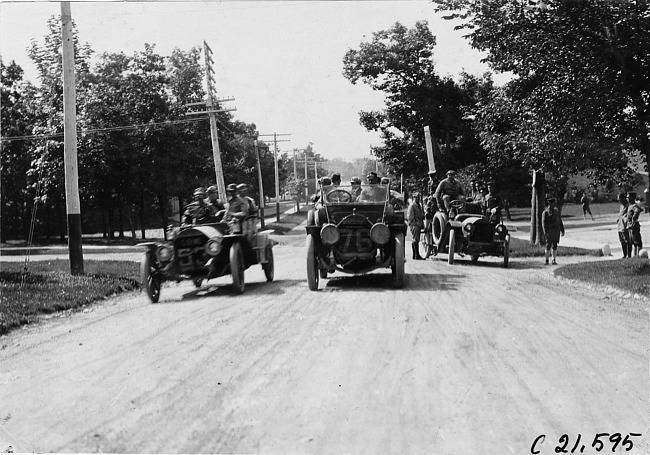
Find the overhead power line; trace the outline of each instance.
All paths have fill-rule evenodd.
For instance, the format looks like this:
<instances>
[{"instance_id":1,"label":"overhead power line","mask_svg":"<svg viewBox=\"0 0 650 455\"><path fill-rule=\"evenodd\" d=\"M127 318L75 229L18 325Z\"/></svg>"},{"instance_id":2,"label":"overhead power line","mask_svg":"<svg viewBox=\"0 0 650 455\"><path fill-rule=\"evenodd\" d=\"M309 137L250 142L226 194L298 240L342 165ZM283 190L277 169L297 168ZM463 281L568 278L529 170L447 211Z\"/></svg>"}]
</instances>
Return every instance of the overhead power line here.
<instances>
[{"instance_id":1,"label":"overhead power line","mask_svg":"<svg viewBox=\"0 0 650 455\"><path fill-rule=\"evenodd\" d=\"M169 121L149 123L114 127L79 130L78 134L82 135L106 132L129 130L133 130L147 127L158 126L165 126L185 123L194 122L202 120L208 120L208 116L204 118L196 118L180 120ZM53 133L49 134L1 137L0 141L14 141L23 140L46 139L58 137L63 137L64 133L60 132L61 133Z\"/></svg>"}]
</instances>

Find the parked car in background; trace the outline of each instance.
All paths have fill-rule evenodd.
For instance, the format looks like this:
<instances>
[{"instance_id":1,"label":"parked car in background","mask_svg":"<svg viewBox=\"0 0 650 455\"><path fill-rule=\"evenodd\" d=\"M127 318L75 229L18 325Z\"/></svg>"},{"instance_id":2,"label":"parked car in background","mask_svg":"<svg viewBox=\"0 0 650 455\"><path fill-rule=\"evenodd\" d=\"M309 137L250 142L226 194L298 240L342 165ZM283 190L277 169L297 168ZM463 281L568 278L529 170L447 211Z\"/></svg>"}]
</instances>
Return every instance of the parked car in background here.
<instances>
[{"instance_id":1,"label":"parked car in background","mask_svg":"<svg viewBox=\"0 0 650 455\"><path fill-rule=\"evenodd\" d=\"M501 223L491 223L489 217L484 215L481 206L477 204L457 200L451 202L449 212L439 210L435 215L432 223L433 249L433 255L443 252L448 253L448 263L453 265L455 255L470 256L472 261L476 262L482 256L495 256L503 258L503 266L507 268L509 264L510 235L506 226Z\"/></svg>"}]
</instances>

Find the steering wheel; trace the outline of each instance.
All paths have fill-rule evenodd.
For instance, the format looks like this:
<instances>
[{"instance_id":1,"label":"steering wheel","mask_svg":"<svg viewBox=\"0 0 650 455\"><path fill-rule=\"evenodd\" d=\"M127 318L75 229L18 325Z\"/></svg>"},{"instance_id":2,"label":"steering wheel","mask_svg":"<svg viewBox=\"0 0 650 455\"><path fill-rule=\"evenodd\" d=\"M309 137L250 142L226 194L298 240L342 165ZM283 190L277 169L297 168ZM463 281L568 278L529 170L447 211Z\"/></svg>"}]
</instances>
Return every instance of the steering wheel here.
<instances>
[{"instance_id":1,"label":"steering wheel","mask_svg":"<svg viewBox=\"0 0 650 455\"><path fill-rule=\"evenodd\" d=\"M327 193L327 202L350 202L353 198L352 194L345 190L341 189L334 189Z\"/></svg>"},{"instance_id":2,"label":"steering wheel","mask_svg":"<svg viewBox=\"0 0 650 455\"><path fill-rule=\"evenodd\" d=\"M458 211L464 208L465 206L465 201L459 200L454 200L449 203L450 210L451 208L455 209Z\"/></svg>"}]
</instances>

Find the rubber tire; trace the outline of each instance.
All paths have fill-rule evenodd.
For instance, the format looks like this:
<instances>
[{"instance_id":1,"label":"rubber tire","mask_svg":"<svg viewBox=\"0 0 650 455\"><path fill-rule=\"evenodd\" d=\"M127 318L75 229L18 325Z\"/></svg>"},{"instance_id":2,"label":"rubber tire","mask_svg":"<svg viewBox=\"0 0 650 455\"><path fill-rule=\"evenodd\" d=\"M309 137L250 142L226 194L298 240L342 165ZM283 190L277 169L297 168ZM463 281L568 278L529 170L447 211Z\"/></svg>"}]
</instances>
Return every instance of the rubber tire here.
<instances>
[{"instance_id":1,"label":"rubber tire","mask_svg":"<svg viewBox=\"0 0 650 455\"><path fill-rule=\"evenodd\" d=\"M143 288L147 294L152 303L158 303L160 296L161 282L159 278L156 278L152 271L156 269L152 267L153 251L146 251L141 261L141 266L140 270L141 274L141 280Z\"/></svg>"},{"instance_id":2,"label":"rubber tire","mask_svg":"<svg viewBox=\"0 0 650 455\"><path fill-rule=\"evenodd\" d=\"M313 235L309 234L307 237L306 242L307 255L306 256L307 276L308 286L310 290L314 291L318 290L319 281L319 277L318 258L316 252L316 243Z\"/></svg>"},{"instance_id":3,"label":"rubber tire","mask_svg":"<svg viewBox=\"0 0 650 455\"><path fill-rule=\"evenodd\" d=\"M455 242L455 238L456 234L454 229L451 229L449 233L448 246L449 247L448 254L448 264L453 266L454 262Z\"/></svg>"},{"instance_id":4,"label":"rubber tire","mask_svg":"<svg viewBox=\"0 0 650 455\"><path fill-rule=\"evenodd\" d=\"M261 265L264 272L267 282L273 281L274 277L274 259L272 247L268 246L267 245L266 250L267 263Z\"/></svg>"},{"instance_id":5,"label":"rubber tire","mask_svg":"<svg viewBox=\"0 0 650 455\"><path fill-rule=\"evenodd\" d=\"M307 225L312 226L310 225L315 225L315 214L313 209L310 209L307 214Z\"/></svg>"},{"instance_id":6,"label":"rubber tire","mask_svg":"<svg viewBox=\"0 0 650 455\"><path fill-rule=\"evenodd\" d=\"M417 250L419 254L422 258L426 259L430 256L430 252L428 246L426 242L426 233L422 232L420 235L420 240L418 243L418 250Z\"/></svg>"},{"instance_id":7,"label":"rubber tire","mask_svg":"<svg viewBox=\"0 0 650 455\"><path fill-rule=\"evenodd\" d=\"M436 245L440 245L442 238L441 240L443 230L446 223L447 222L446 217L442 212L436 212L432 221L432 233L433 243Z\"/></svg>"},{"instance_id":8,"label":"rubber tire","mask_svg":"<svg viewBox=\"0 0 650 455\"><path fill-rule=\"evenodd\" d=\"M503 267L508 269L509 265L509 258L510 234L506 234L504 246L504 256Z\"/></svg>"},{"instance_id":9,"label":"rubber tire","mask_svg":"<svg viewBox=\"0 0 650 455\"><path fill-rule=\"evenodd\" d=\"M230 268L232 279L232 285L235 294L240 294L244 292L245 286L245 267L243 253L241 246L238 242L234 242L230 248L229 254Z\"/></svg>"},{"instance_id":10,"label":"rubber tire","mask_svg":"<svg viewBox=\"0 0 650 455\"><path fill-rule=\"evenodd\" d=\"M395 235L394 246L394 263L391 267L395 283L395 288L402 288L404 285L404 281L405 247L405 238L403 233L399 233Z\"/></svg>"}]
</instances>

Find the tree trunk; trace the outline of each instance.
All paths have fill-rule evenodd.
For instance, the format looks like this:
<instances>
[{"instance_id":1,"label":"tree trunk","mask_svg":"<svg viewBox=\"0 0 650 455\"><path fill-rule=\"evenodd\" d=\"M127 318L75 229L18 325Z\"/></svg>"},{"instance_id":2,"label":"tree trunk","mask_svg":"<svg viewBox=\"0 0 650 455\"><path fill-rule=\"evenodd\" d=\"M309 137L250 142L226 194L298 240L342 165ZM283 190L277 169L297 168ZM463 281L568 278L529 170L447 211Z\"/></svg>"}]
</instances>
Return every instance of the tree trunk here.
<instances>
[{"instance_id":1,"label":"tree trunk","mask_svg":"<svg viewBox=\"0 0 650 455\"><path fill-rule=\"evenodd\" d=\"M136 238L135 223L134 224L135 214L135 209L133 205L129 203L129 208L128 217L130 228L131 233L131 237L134 239Z\"/></svg>"},{"instance_id":2,"label":"tree trunk","mask_svg":"<svg viewBox=\"0 0 650 455\"><path fill-rule=\"evenodd\" d=\"M122 239L124 238L124 217L123 204L120 203L119 207L118 208L118 222L119 234L119 238Z\"/></svg>"}]
</instances>

